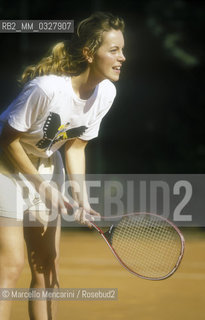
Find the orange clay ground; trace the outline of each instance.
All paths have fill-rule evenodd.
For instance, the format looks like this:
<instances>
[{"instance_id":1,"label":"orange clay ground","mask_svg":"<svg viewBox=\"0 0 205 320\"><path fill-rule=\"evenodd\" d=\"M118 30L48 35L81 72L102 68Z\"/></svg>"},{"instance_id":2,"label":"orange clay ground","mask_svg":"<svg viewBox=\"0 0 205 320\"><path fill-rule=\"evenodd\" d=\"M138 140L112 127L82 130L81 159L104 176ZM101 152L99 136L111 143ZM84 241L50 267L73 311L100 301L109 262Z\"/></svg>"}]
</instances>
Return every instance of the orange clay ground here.
<instances>
[{"instance_id":1,"label":"orange clay ground","mask_svg":"<svg viewBox=\"0 0 205 320\"><path fill-rule=\"evenodd\" d=\"M60 282L62 288L118 288L118 301L59 301L58 320L74 319L79 320L119 320L123 319L130 320L205 320L205 231L190 229L184 231L186 243L185 255L179 270L170 278L163 281L153 281L143 280L127 272L118 262L114 257L109 249L97 232L83 229L69 230L63 230L61 238ZM13 301L11 320L17 320L28 319L27 305L27 301ZM30 275L27 263L18 283L18 288L25 288L29 286Z\"/></svg>"}]
</instances>

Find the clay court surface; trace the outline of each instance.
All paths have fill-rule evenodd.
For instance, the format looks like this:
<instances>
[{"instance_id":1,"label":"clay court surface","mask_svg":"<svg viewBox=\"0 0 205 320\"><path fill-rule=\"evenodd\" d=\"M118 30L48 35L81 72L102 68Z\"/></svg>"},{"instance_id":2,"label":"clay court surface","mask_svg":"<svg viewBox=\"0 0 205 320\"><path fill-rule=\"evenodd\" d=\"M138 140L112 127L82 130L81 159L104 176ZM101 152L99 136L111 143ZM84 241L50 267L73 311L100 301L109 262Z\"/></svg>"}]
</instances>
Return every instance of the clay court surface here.
<instances>
[{"instance_id":1,"label":"clay court surface","mask_svg":"<svg viewBox=\"0 0 205 320\"><path fill-rule=\"evenodd\" d=\"M95 231L85 230L63 230L61 238L61 264L60 280L62 288L118 288L118 299L115 301L59 301L59 305L58 320L70 319L83 320L112 320L130 319L147 320L205 320L205 231L190 228L189 230L184 230L184 234L186 242L185 256L179 269L172 278L162 281L153 281L143 280L134 276L125 270L116 260L103 240ZM27 306L27 301L14 301L12 311L12 320L28 319ZM18 288L26 288L29 286L30 276L27 263L18 283Z\"/></svg>"}]
</instances>

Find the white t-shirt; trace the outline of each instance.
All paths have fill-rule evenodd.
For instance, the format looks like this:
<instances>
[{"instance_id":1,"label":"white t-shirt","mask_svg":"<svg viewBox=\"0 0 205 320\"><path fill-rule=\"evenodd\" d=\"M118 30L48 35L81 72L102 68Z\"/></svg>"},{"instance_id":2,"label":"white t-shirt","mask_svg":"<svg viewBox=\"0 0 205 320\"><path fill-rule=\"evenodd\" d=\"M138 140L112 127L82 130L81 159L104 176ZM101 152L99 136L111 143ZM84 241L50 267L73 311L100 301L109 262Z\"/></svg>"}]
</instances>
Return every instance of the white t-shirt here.
<instances>
[{"instance_id":1,"label":"white t-shirt","mask_svg":"<svg viewBox=\"0 0 205 320\"><path fill-rule=\"evenodd\" d=\"M26 84L21 92L17 97L0 116L0 120L4 122L8 120L9 125L15 129L25 133L21 136L20 141L26 152L40 157L49 157L66 142L66 140L78 137L84 140L90 140L97 137L101 121L110 108L116 95L116 90L114 84L108 80L104 80L97 85L91 97L87 100L83 100L78 97L73 90L70 77L64 76L49 75L45 76L37 77Z\"/></svg>"}]
</instances>

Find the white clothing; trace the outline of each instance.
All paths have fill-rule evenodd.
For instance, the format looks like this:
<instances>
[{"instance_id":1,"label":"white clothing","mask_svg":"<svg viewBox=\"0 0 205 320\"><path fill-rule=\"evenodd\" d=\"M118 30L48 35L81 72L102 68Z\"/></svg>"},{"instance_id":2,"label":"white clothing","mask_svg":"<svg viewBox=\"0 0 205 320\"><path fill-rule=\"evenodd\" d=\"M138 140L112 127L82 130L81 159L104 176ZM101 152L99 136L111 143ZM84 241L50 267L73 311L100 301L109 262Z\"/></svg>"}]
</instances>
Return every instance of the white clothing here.
<instances>
[{"instance_id":1,"label":"white clothing","mask_svg":"<svg viewBox=\"0 0 205 320\"><path fill-rule=\"evenodd\" d=\"M1 188L0 197L0 216L9 218L13 218L19 221L23 220L24 212L40 211L45 212L49 212L49 210L39 194L30 180L24 175L18 172L13 168L9 164L5 157L0 157L0 190ZM30 156L31 161L38 171L41 176L47 181L52 184L63 194L64 192L65 174L64 167L60 152L58 151L48 158L39 158L34 156Z\"/></svg>"},{"instance_id":2,"label":"white clothing","mask_svg":"<svg viewBox=\"0 0 205 320\"><path fill-rule=\"evenodd\" d=\"M84 140L90 140L97 137L101 121L110 108L116 95L116 90L114 85L109 80L105 80L97 85L91 97L87 100L83 100L78 97L73 90L71 81L71 77L51 75L45 75L34 79L27 83L19 95L9 106L0 117L1 122L8 120L9 125L15 129L24 133L20 139L22 145L27 154L32 154L38 157L49 157L64 144L66 140L78 137Z\"/></svg>"},{"instance_id":3,"label":"white clothing","mask_svg":"<svg viewBox=\"0 0 205 320\"><path fill-rule=\"evenodd\" d=\"M116 94L115 86L108 80L103 81L97 85L91 97L87 100L82 100L74 93L70 77L51 75L37 77L26 84L18 96L0 116L0 132L4 124L8 120L9 125L24 134L20 137L21 145L40 174L46 175L45 179L57 184L59 191L63 193L65 177L63 163L60 154L57 150L69 139L78 137L84 140L89 140L97 137L101 121L103 117L108 111L112 104ZM28 211L44 211L48 210L45 204L30 182L21 173L13 172L13 168L9 166L6 159L0 153L0 186L2 191L0 197L0 216L12 218L19 220L23 220L23 212ZM24 190L26 186L27 190L27 196L25 197Z\"/></svg>"}]
</instances>

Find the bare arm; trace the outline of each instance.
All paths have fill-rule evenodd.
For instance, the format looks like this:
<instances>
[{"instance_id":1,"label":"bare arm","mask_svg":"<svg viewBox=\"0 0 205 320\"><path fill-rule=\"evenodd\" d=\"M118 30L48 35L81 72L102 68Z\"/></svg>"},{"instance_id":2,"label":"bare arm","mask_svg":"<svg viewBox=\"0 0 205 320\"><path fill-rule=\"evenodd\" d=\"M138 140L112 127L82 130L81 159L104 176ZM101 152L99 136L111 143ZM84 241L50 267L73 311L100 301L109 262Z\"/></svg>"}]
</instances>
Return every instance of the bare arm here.
<instances>
[{"instance_id":1,"label":"bare arm","mask_svg":"<svg viewBox=\"0 0 205 320\"><path fill-rule=\"evenodd\" d=\"M72 192L73 198L79 205L88 205L87 192L85 192L86 188L85 187L85 166L86 168L85 161L85 149L88 141L84 141L80 139L76 138L77 139L70 140L66 143L65 148L65 161L67 172L69 176L71 181L77 182L77 186L81 186L81 192L75 192L75 187L72 188Z\"/></svg>"},{"instance_id":2,"label":"bare arm","mask_svg":"<svg viewBox=\"0 0 205 320\"><path fill-rule=\"evenodd\" d=\"M86 168L85 153L85 149L88 142L77 138L76 139L70 140L66 143L65 148L65 160L67 172L69 176L71 181L73 182L72 193L73 198L83 210L79 210L78 217L75 219L78 220L82 223L87 223L89 227L90 225L86 218L86 214L88 211L91 215L98 216L100 215L90 207L89 201L86 188L85 174ZM76 187L77 184L77 189Z\"/></svg>"},{"instance_id":3,"label":"bare arm","mask_svg":"<svg viewBox=\"0 0 205 320\"><path fill-rule=\"evenodd\" d=\"M23 132L20 132L14 129L8 124L6 124L0 137L0 144L3 150L6 157L10 162L12 166L22 173L26 175L30 181L34 184L36 190L40 193L40 188L43 182L46 187L47 188L43 188L44 190L46 199L48 202L49 206L60 209L65 209L63 198L60 196L59 192L50 186L49 183L44 180L30 160L23 148L20 142L20 138L23 134Z\"/></svg>"},{"instance_id":4,"label":"bare arm","mask_svg":"<svg viewBox=\"0 0 205 320\"><path fill-rule=\"evenodd\" d=\"M13 167L24 174L32 175L30 176L33 177L33 182L37 190L39 188L40 184L44 181L40 175L39 175L37 170L32 163L23 148L20 142L20 138L23 134L23 132L18 131L14 129L8 124L6 124L4 128L0 137L0 144L6 156L10 162Z\"/></svg>"}]
</instances>

